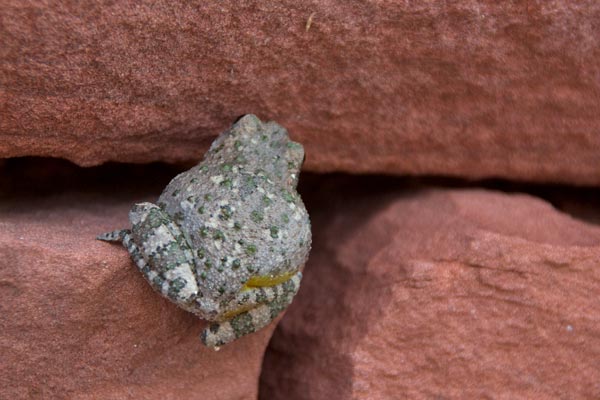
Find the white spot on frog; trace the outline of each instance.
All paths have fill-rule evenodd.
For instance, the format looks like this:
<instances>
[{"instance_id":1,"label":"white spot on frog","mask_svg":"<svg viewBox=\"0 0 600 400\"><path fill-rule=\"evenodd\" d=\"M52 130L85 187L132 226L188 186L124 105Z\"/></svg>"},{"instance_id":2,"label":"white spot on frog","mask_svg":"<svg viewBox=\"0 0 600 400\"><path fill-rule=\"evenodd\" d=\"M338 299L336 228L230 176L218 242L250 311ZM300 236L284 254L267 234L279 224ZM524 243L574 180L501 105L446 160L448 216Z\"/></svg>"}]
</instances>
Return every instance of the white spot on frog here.
<instances>
[{"instance_id":1,"label":"white spot on frog","mask_svg":"<svg viewBox=\"0 0 600 400\"><path fill-rule=\"evenodd\" d=\"M213 183L217 184L217 185L224 181L224 177L221 175L215 175L217 176L212 176L210 179Z\"/></svg>"}]
</instances>

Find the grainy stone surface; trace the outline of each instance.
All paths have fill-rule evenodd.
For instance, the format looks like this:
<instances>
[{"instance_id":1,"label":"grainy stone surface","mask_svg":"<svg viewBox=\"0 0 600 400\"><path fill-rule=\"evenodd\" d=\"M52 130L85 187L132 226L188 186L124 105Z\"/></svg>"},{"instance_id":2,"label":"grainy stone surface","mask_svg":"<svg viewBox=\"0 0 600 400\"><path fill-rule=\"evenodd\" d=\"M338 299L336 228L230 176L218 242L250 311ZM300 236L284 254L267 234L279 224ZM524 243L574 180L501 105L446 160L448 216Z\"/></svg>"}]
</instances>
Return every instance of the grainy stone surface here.
<instances>
[{"instance_id":1,"label":"grainy stone surface","mask_svg":"<svg viewBox=\"0 0 600 400\"><path fill-rule=\"evenodd\" d=\"M304 175L299 189L313 218L314 249L306 269L303 286L269 348L262 370L261 397L265 399L436 398L598 398L600 394L600 325L598 292L600 284L600 226L572 218L533 196L472 189L413 189L412 180L334 175L323 177ZM255 399L261 360L270 331L249 335L215 353L204 348L198 338L204 323L156 295L138 274L124 249L93 240L97 232L124 224L131 202L155 199L177 169L163 165L79 169L55 160L6 160L0 164L0 302L0 398L150 398ZM535 190L580 218L598 223L597 190L580 197L581 189L562 194L564 187L553 195L547 190Z\"/></svg>"},{"instance_id":2,"label":"grainy stone surface","mask_svg":"<svg viewBox=\"0 0 600 400\"><path fill-rule=\"evenodd\" d=\"M202 346L199 336L205 323L154 293L132 263L125 249L94 240L99 231L126 224L129 205L135 201L153 199L130 194L125 195L108 191L104 194L83 194L70 191L48 195L37 195L0 200L0 355L0 398L7 399L221 399L225 400L255 398L263 353L274 326L241 339L217 352Z\"/></svg>"},{"instance_id":3,"label":"grainy stone surface","mask_svg":"<svg viewBox=\"0 0 600 400\"><path fill-rule=\"evenodd\" d=\"M265 359L261 381L261 399L373 399L554 398L583 399L600 398L600 253L600 226L576 220L539 199L524 194L507 194L486 190L392 190L394 182L368 179L350 180L333 177L316 186L312 196L304 196L313 221L314 245L300 292L271 341Z\"/></svg>"},{"instance_id":4,"label":"grainy stone surface","mask_svg":"<svg viewBox=\"0 0 600 400\"><path fill-rule=\"evenodd\" d=\"M263 119L274 119L290 130L293 139L306 145L308 170L490 177L585 184L600 184L600 4L596 1L488 2L334 2L164 1L122 2L100 1L91 5L73 1L33 3L11 0L0 4L0 157L31 155L63 157L89 167L109 160L131 162L165 161L195 163L211 141L238 116L251 112Z\"/></svg>"}]
</instances>

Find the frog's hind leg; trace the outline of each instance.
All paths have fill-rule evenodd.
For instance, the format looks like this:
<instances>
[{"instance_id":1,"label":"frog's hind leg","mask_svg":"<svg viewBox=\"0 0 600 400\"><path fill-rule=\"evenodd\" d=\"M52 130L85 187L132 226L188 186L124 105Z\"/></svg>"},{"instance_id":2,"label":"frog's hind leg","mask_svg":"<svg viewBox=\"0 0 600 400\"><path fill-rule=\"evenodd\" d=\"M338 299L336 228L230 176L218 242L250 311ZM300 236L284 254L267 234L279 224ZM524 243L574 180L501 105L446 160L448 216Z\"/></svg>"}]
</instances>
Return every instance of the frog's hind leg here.
<instances>
[{"instance_id":1,"label":"frog's hind leg","mask_svg":"<svg viewBox=\"0 0 600 400\"><path fill-rule=\"evenodd\" d=\"M288 280L275 286L254 288L241 292L228 306L229 311L225 313L224 320L212 323L202 332L201 340L207 347L215 348L228 343L240 337L257 331L266 326L282 312L292 301L299 288L302 275L299 271ZM246 311L239 312L240 309L246 309Z\"/></svg>"}]
</instances>

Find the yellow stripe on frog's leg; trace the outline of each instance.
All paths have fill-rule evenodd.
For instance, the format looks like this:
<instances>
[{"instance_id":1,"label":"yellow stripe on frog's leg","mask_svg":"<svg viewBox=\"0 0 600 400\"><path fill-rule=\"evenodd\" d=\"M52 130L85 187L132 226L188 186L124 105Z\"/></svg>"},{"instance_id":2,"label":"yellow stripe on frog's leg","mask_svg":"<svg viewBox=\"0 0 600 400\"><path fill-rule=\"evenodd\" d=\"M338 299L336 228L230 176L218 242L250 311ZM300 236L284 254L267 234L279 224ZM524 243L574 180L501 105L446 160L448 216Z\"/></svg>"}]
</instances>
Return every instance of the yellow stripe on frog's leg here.
<instances>
[{"instance_id":1,"label":"yellow stripe on frog's leg","mask_svg":"<svg viewBox=\"0 0 600 400\"><path fill-rule=\"evenodd\" d=\"M299 288L302 273L298 272L293 276L281 284L272 288L262 288L257 290L264 290L268 289L274 291L274 297L269 301L234 315L230 319L212 323L204 330L201 336L201 340L207 347L216 348L232 341L240 337L257 331L267 325L283 311L292 301Z\"/></svg>"},{"instance_id":2,"label":"yellow stripe on frog's leg","mask_svg":"<svg viewBox=\"0 0 600 400\"><path fill-rule=\"evenodd\" d=\"M268 282L277 282L274 286L263 286L259 287L246 285L235 297L223 306L223 315L217 320L222 321L227 320L241 313L252 309L262 304L269 303L275 300L286 292L286 288L290 281L299 283L302 275L299 271L278 276L275 279L271 278ZM267 282L267 279L263 279L259 282ZM255 279L254 283L258 282ZM286 278L284 281L282 278Z\"/></svg>"},{"instance_id":3,"label":"yellow stripe on frog's leg","mask_svg":"<svg viewBox=\"0 0 600 400\"><path fill-rule=\"evenodd\" d=\"M274 275L257 276L251 277L242 288L242 291L247 290L254 288L269 287L275 286L287 281L294 276L298 272L292 271L281 275L273 276Z\"/></svg>"},{"instance_id":4,"label":"yellow stripe on frog's leg","mask_svg":"<svg viewBox=\"0 0 600 400\"><path fill-rule=\"evenodd\" d=\"M275 300L280 294L279 286L273 286L275 287L251 288L247 289L239 293L235 298L225 305L223 314L219 319L219 321L223 321L228 320L239 314L250 310L258 306Z\"/></svg>"}]
</instances>

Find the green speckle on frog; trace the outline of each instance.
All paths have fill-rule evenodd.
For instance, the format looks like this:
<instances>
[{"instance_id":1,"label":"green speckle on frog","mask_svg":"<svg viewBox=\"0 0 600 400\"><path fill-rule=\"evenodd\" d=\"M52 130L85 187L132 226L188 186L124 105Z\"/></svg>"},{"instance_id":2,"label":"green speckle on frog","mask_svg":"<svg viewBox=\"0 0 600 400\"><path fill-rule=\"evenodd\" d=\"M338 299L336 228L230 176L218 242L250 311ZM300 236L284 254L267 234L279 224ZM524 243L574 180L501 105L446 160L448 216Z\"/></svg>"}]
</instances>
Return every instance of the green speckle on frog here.
<instances>
[{"instance_id":1,"label":"green speckle on frog","mask_svg":"<svg viewBox=\"0 0 600 400\"><path fill-rule=\"evenodd\" d=\"M242 336L256 331L267 325L290 304L299 288L301 271L310 251L311 234L308 214L296 190L300 169L304 159L303 146L289 140L286 130L274 122L263 123L255 115L246 115L216 139L200 164L174 178L163 191L156 204L140 203L133 206L128 217L133 227L100 235L98 239L108 241L122 241L140 271L154 289L182 308L211 322L200 337L207 347L217 348Z\"/></svg>"}]
</instances>

